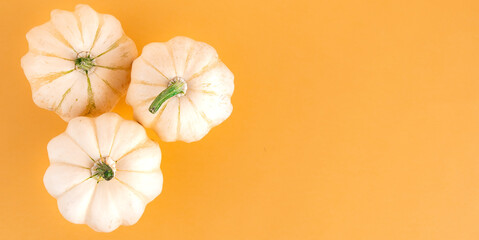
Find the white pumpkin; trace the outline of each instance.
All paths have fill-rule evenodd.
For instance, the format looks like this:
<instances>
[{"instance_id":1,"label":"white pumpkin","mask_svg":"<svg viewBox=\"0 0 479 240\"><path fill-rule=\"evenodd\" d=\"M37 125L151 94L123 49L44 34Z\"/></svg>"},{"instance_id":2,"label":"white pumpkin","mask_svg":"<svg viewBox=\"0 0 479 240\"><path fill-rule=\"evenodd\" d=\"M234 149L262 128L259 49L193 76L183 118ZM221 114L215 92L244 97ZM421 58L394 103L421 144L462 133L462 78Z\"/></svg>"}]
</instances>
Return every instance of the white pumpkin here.
<instances>
[{"instance_id":1,"label":"white pumpkin","mask_svg":"<svg viewBox=\"0 0 479 240\"><path fill-rule=\"evenodd\" d=\"M119 22L115 17L105 14L99 14L87 5L77 5L74 12L55 10L51 11L51 21L31 29L26 35L29 46L29 51L20 61L25 74L31 86L34 103L42 108L54 111L63 119L67 121L73 117L82 116L96 116L111 110L125 93L130 80L131 63L137 56L137 50L133 41L125 35Z\"/></svg>"},{"instance_id":2,"label":"white pumpkin","mask_svg":"<svg viewBox=\"0 0 479 240\"><path fill-rule=\"evenodd\" d=\"M48 154L50 161L50 165L44 176L44 183L48 193L57 199L59 211L68 221L78 224L86 224L98 232L111 232L121 225L131 225L137 222L144 211L146 204L159 195L162 189L163 177L160 169L161 153L159 145L148 138L143 127L136 122L123 119L115 113L106 113L96 118L78 117L71 120L65 132L54 138L48 143Z\"/></svg>"},{"instance_id":3,"label":"white pumpkin","mask_svg":"<svg viewBox=\"0 0 479 240\"><path fill-rule=\"evenodd\" d=\"M198 141L206 135L211 128L219 124L229 117L233 108L230 100L234 89L233 74L219 59L215 49L203 42L198 42L186 37L176 37L165 43L151 43L144 47L142 54L134 61L132 69L132 80L127 93L126 102L133 107L135 119L147 128L153 128L162 140L170 142L179 140L186 142Z\"/></svg>"}]
</instances>

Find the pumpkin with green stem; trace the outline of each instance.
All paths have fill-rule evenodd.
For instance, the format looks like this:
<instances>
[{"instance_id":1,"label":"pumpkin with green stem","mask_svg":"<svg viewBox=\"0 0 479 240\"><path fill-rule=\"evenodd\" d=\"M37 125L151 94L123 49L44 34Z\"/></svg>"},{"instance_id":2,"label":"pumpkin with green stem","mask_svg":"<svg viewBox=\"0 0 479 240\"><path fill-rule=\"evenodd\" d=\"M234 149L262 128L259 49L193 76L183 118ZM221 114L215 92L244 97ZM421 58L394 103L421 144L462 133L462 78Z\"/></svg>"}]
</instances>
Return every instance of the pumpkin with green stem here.
<instances>
[{"instance_id":1,"label":"pumpkin with green stem","mask_svg":"<svg viewBox=\"0 0 479 240\"><path fill-rule=\"evenodd\" d=\"M148 138L144 129L141 125L134 121L125 120L115 113L106 113L96 118L80 117L72 119L68 124L67 130L50 141L48 145L48 154L50 161L50 165L44 176L44 183L47 190L57 201L60 212L68 221L78 224L86 224L98 232L110 232L122 225L131 225L137 222L143 213L146 205L161 193L163 178L160 168L161 152L158 144Z\"/></svg>"},{"instance_id":2,"label":"pumpkin with green stem","mask_svg":"<svg viewBox=\"0 0 479 240\"><path fill-rule=\"evenodd\" d=\"M52 10L50 21L34 28L27 33L27 39L29 46L29 51L20 61L25 74L31 86L32 94L35 104L42 108L54 111L63 119L67 121L78 116L96 116L111 110L125 93L129 84L131 64L138 54L134 42L126 36L119 21L113 16L106 14L99 14L87 5L77 5L74 12L59 10Z\"/></svg>"},{"instance_id":3,"label":"pumpkin with green stem","mask_svg":"<svg viewBox=\"0 0 479 240\"><path fill-rule=\"evenodd\" d=\"M200 140L209 132L211 128L220 124L230 116L233 108L230 100L234 90L234 75L219 58L215 49L206 43L195 41L186 37L176 37L165 43L151 43L144 47L142 54L134 62L132 68L132 80L127 93L126 102L133 107L135 119L146 127L151 128L165 141L178 141L191 142Z\"/></svg>"}]
</instances>

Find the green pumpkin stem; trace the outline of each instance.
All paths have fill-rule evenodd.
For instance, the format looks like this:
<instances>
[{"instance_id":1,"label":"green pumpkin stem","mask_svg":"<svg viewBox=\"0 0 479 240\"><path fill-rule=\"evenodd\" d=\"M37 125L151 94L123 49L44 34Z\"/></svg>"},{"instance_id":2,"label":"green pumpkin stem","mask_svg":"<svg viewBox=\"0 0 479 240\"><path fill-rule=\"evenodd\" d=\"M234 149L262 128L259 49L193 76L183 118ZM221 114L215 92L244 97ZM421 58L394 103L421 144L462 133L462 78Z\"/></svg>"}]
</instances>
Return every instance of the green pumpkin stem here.
<instances>
[{"instance_id":1,"label":"green pumpkin stem","mask_svg":"<svg viewBox=\"0 0 479 240\"><path fill-rule=\"evenodd\" d=\"M101 177L102 178L107 181L111 180L114 176L114 172L112 168L107 164L104 162L99 162L95 170L97 176Z\"/></svg>"},{"instance_id":2,"label":"green pumpkin stem","mask_svg":"<svg viewBox=\"0 0 479 240\"><path fill-rule=\"evenodd\" d=\"M77 57L79 58L75 59L75 63L76 67L85 71L86 72L88 72L91 68L95 66L93 62L93 59L89 57Z\"/></svg>"},{"instance_id":3,"label":"green pumpkin stem","mask_svg":"<svg viewBox=\"0 0 479 240\"><path fill-rule=\"evenodd\" d=\"M158 111L162 104L170 98L179 94L185 94L186 88L186 83L182 78L176 77L174 79L170 81L167 88L162 91L154 100L151 104L149 108L150 113L154 114Z\"/></svg>"}]
</instances>

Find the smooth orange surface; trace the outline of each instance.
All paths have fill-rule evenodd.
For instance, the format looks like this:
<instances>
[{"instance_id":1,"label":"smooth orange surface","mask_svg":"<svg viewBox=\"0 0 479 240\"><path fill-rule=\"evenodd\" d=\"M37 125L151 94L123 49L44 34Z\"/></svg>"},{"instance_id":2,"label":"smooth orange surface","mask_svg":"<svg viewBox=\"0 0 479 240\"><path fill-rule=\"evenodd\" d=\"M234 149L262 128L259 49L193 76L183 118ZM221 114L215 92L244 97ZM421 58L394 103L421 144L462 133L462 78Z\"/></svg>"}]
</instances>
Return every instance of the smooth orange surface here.
<instances>
[{"instance_id":1,"label":"smooth orange surface","mask_svg":"<svg viewBox=\"0 0 479 240\"><path fill-rule=\"evenodd\" d=\"M98 11L116 16L140 51L147 43L167 40L177 35L183 35L211 44L235 75L234 111L231 117L199 142L189 144L160 142L163 154L164 189L161 195L147 206L145 213L136 225L120 228L109 234L96 233L85 225L72 225L60 215L54 198L45 191L42 178L48 164L46 146L49 140L65 130L66 123L53 113L36 107L32 101L30 88L20 66L20 58L27 52L26 31L49 20L49 12L56 8L72 10L77 3L63 0L0 1L0 63L1 69L0 114L0 239L219 239L224 240L249 239L347 239L433 239L458 240L479 239L479 3L475 1L320 1L311 0L265 1L250 0L234 1L207 0L185 1L178 0L84 1ZM122 101L114 110L126 118L132 119L132 109ZM159 140L150 130L150 137Z\"/></svg>"}]
</instances>

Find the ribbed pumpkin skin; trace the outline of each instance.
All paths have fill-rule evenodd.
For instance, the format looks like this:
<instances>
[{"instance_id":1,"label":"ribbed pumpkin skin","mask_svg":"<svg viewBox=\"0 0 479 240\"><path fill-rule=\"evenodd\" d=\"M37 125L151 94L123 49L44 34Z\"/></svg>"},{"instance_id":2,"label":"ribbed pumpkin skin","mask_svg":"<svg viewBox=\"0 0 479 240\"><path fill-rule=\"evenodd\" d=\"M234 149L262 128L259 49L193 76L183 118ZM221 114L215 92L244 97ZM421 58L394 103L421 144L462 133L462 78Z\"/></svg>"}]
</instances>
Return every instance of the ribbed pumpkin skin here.
<instances>
[{"instance_id":1,"label":"ribbed pumpkin skin","mask_svg":"<svg viewBox=\"0 0 479 240\"><path fill-rule=\"evenodd\" d=\"M125 35L119 21L111 15L97 13L90 7L86 5L77 5L74 12L55 10L51 11L51 20L44 24L33 28L26 35L30 51L21 60L21 64L25 74L31 86L33 100L39 107L56 112L60 117L66 121L78 116L97 116L111 110L126 92L130 81L131 64L138 54L134 42ZM79 58L87 56L92 59L92 66L87 72L83 69L78 67L77 62Z\"/></svg>"},{"instance_id":2,"label":"ribbed pumpkin skin","mask_svg":"<svg viewBox=\"0 0 479 240\"><path fill-rule=\"evenodd\" d=\"M106 113L96 118L82 117L75 118L70 121L66 131L50 141L48 145L48 153L50 161L50 165L44 176L44 184L47 190L57 201L60 212L68 221L78 224L86 224L95 230L101 232L110 232L122 225L131 225L137 222L143 213L146 205L161 193L163 180L160 168L161 152L158 144L148 138L143 127L136 122L123 119L115 113ZM100 159L108 159L107 163L115 169L114 177L108 181L92 175L92 168Z\"/></svg>"},{"instance_id":3,"label":"ribbed pumpkin skin","mask_svg":"<svg viewBox=\"0 0 479 240\"><path fill-rule=\"evenodd\" d=\"M211 128L220 124L229 117L233 109L231 99L234 89L234 75L219 58L215 49L206 43L195 41L186 37L176 37L164 43L150 43L144 47L141 55L134 61L132 69L132 79L125 102L133 107L135 119L146 127L152 128L164 142L178 141L191 142L200 140L209 132ZM175 96L167 100L156 113L152 114L148 109L155 97L167 87L170 81L176 77L183 78L188 88L183 96Z\"/></svg>"}]
</instances>

